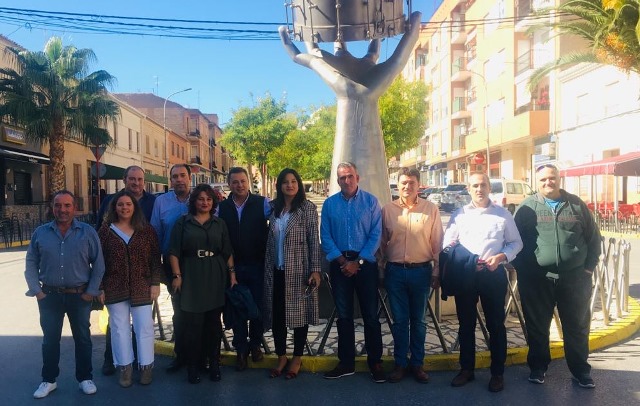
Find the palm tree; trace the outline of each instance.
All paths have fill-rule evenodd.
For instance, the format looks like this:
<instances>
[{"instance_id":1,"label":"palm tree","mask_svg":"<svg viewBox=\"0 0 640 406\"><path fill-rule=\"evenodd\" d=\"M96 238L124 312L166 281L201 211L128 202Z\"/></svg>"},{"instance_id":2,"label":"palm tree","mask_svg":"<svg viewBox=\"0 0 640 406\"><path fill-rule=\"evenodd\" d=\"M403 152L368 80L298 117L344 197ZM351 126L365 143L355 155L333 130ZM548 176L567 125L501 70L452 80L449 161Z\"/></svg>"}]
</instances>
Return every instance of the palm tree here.
<instances>
[{"instance_id":1,"label":"palm tree","mask_svg":"<svg viewBox=\"0 0 640 406\"><path fill-rule=\"evenodd\" d=\"M640 27L637 28L639 19L639 4L637 0L570 0L553 9L542 10L536 14L542 16L549 16L553 14L558 16L555 22L542 25L547 27L556 28L560 35L572 34L585 40L589 46L585 50L568 53L534 71L529 81L529 86L532 90L549 72L574 64L585 62L613 65L626 72L635 72L640 73ZM541 26L534 26L531 30L537 30Z\"/></svg>"},{"instance_id":2,"label":"palm tree","mask_svg":"<svg viewBox=\"0 0 640 406\"><path fill-rule=\"evenodd\" d=\"M40 145L48 142L51 165L51 194L65 188L64 172L65 140L70 139L78 140L87 145L106 146L112 142L106 127L108 120L116 121L120 113L118 104L108 97L107 89L116 79L107 72L102 70L87 74L89 63L97 60L95 55L91 49L77 49L72 46L63 46L61 37L51 37L41 52L22 51L14 48L7 48L7 52L13 67L0 69L0 116L5 121L25 129L25 135L28 140Z\"/></svg>"}]
</instances>

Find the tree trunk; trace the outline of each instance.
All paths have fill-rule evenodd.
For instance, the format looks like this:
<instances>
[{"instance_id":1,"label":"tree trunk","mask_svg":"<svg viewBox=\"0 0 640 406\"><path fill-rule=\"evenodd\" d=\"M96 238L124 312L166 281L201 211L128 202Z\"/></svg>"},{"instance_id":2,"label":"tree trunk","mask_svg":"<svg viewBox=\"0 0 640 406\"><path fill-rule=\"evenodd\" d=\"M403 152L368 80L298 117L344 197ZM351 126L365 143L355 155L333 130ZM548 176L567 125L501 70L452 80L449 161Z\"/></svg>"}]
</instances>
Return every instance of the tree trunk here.
<instances>
[{"instance_id":1,"label":"tree trunk","mask_svg":"<svg viewBox=\"0 0 640 406\"><path fill-rule=\"evenodd\" d=\"M62 120L55 120L53 132L49 138L49 151L51 170L51 185L50 190L52 195L48 197L51 201L54 194L59 191L65 189L65 171L64 160L65 156L64 147L64 130Z\"/></svg>"}]
</instances>

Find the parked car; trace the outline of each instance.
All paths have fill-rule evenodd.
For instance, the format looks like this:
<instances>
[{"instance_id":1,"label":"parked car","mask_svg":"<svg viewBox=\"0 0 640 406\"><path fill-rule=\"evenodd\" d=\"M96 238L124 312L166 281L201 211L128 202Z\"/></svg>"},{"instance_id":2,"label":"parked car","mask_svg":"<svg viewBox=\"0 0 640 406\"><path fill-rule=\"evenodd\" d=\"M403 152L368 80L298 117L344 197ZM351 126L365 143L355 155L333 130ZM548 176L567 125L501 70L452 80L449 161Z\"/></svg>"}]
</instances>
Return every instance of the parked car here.
<instances>
[{"instance_id":1,"label":"parked car","mask_svg":"<svg viewBox=\"0 0 640 406\"><path fill-rule=\"evenodd\" d=\"M435 192L439 189L441 189L442 188L434 187L421 187L419 190L418 195L420 198L427 199L429 196L430 195Z\"/></svg>"},{"instance_id":2,"label":"parked car","mask_svg":"<svg viewBox=\"0 0 640 406\"><path fill-rule=\"evenodd\" d=\"M390 188L392 200L396 200L399 199L399 190L397 184L390 184Z\"/></svg>"},{"instance_id":3,"label":"parked car","mask_svg":"<svg viewBox=\"0 0 640 406\"><path fill-rule=\"evenodd\" d=\"M231 191L227 183L223 183L221 182L219 183L211 183L210 185L214 190L217 193L219 193L219 197L222 197L221 201L225 199L230 195Z\"/></svg>"},{"instance_id":4,"label":"parked car","mask_svg":"<svg viewBox=\"0 0 640 406\"><path fill-rule=\"evenodd\" d=\"M429 194L426 199L431 202L440 208L441 207L442 197L442 191L445 189L442 187L435 187Z\"/></svg>"},{"instance_id":5,"label":"parked car","mask_svg":"<svg viewBox=\"0 0 640 406\"><path fill-rule=\"evenodd\" d=\"M490 179L491 191L489 197L493 203L509 209L513 213L518 205L527 197L535 193L526 182L517 180L497 179Z\"/></svg>"},{"instance_id":6,"label":"parked car","mask_svg":"<svg viewBox=\"0 0 640 406\"><path fill-rule=\"evenodd\" d=\"M451 212L457 208L471 201L471 198L467 190L467 185L462 183L453 183L446 186L442 192L442 200L440 208L446 212Z\"/></svg>"}]
</instances>

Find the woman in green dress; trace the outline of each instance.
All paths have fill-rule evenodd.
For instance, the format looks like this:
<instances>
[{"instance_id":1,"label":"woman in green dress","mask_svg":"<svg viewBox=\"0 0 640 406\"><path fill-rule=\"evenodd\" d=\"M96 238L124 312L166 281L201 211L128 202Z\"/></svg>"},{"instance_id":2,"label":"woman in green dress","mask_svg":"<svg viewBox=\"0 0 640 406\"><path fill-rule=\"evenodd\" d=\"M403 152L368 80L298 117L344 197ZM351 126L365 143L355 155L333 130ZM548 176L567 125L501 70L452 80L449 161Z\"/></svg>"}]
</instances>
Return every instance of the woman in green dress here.
<instances>
[{"instance_id":1,"label":"woman in green dress","mask_svg":"<svg viewBox=\"0 0 640 406\"><path fill-rule=\"evenodd\" d=\"M189 210L187 214L178 219L172 231L169 253L169 258L173 275L172 289L180 293L180 307L184 313L185 325L185 347L187 351L188 379L190 383L199 383L198 367L203 359L209 357L210 367L210 379L218 382L221 378L219 365L220 345L223 333L221 321L221 315L225 301L225 290L227 286L236 284L231 244L226 224L214 215L217 202L213 189L209 185L200 184L192 190L189 200Z\"/></svg>"}]
</instances>

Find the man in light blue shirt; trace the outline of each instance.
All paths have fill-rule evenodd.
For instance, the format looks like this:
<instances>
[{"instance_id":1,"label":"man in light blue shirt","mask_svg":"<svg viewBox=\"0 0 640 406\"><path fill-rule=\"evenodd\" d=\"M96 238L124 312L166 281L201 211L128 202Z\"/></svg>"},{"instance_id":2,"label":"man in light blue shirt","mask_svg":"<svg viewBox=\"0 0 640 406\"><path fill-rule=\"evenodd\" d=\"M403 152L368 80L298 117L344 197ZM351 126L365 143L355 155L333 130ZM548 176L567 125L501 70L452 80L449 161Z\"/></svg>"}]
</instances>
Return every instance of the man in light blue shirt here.
<instances>
[{"instance_id":1,"label":"man in light blue shirt","mask_svg":"<svg viewBox=\"0 0 640 406\"><path fill-rule=\"evenodd\" d=\"M368 357L367 361L374 381L380 383L386 380L382 367L382 347L381 328L378 316L378 272L375 254L379 247L382 231L381 209L377 198L371 194L358 188L359 177L356 166L349 162L339 163L337 170L337 177L341 192L333 195L324 202L321 217L321 233L322 247L330 263L330 278L337 312L338 348L339 364L332 370L325 373L324 378L334 379L353 374L355 369L355 338L353 314L353 294L357 292L364 324L365 344Z\"/></svg>"},{"instance_id":2,"label":"man in light blue shirt","mask_svg":"<svg viewBox=\"0 0 640 406\"><path fill-rule=\"evenodd\" d=\"M183 339L184 323L180 303L179 292L171 292L171 284L173 276L169 262L168 255L171 233L174 225L178 218L187 213L191 186L191 171L189 166L185 164L177 164L170 169L170 179L172 191L159 196L155 201L150 222L156 233L160 242L167 285L171 295L172 305L174 311L172 319L173 323L174 349L176 356L167 368L167 372L177 372L186 361L182 359L185 354L183 347Z\"/></svg>"},{"instance_id":3,"label":"man in light blue shirt","mask_svg":"<svg viewBox=\"0 0 640 406\"><path fill-rule=\"evenodd\" d=\"M450 384L456 388L474 380L475 354L476 307L479 297L490 336L491 368L491 377L488 388L492 392L502 391L504 386L503 377L507 351L506 329L504 325L504 308L508 280L503 264L512 261L522 248L523 244L513 218L509 211L492 203L489 198L490 182L486 173L476 172L469 175L469 191L473 201L455 212L451 218L443 239L443 246L446 247L457 242L479 257L472 290L455 296L456 310L459 322L460 362L461 370Z\"/></svg>"},{"instance_id":4,"label":"man in light blue shirt","mask_svg":"<svg viewBox=\"0 0 640 406\"><path fill-rule=\"evenodd\" d=\"M32 236L26 256L25 278L28 286L27 296L36 297L40 314L40 324L44 334L42 347L43 361L42 382L33 395L37 399L45 397L57 387L56 380L59 374L60 340L65 315L68 317L73 335L76 359L76 376L80 390L87 394L94 394L98 390L92 380L92 344L90 334L90 313L92 300L100 295L100 285L105 269L101 246L97 233L90 225L75 220L75 197L70 191L62 190L55 194L53 200L53 212L55 220L37 228Z\"/></svg>"}]
</instances>

